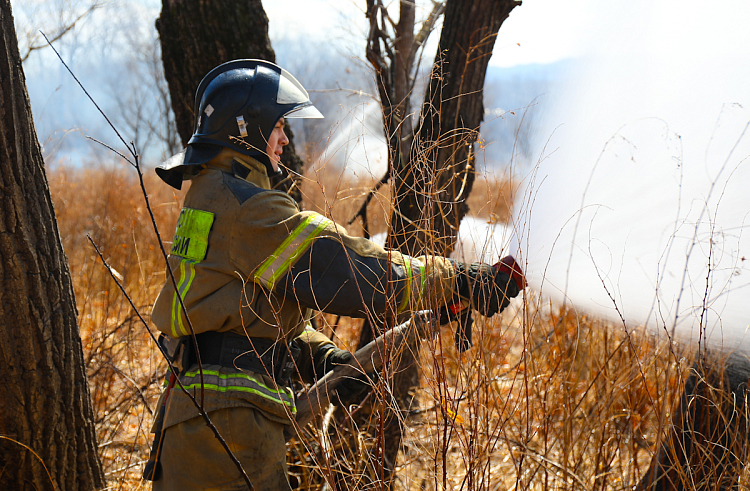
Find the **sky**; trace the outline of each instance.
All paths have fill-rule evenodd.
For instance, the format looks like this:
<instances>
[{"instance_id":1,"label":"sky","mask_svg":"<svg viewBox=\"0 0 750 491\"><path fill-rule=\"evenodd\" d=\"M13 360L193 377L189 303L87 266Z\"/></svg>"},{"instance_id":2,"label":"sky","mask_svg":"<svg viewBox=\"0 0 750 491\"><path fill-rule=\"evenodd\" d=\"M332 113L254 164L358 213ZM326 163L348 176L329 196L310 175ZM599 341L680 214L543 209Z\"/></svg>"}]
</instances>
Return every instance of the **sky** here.
<instances>
[{"instance_id":1,"label":"sky","mask_svg":"<svg viewBox=\"0 0 750 491\"><path fill-rule=\"evenodd\" d=\"M548 63L574 56L584 52L586 37L581 35L591 16L591 7L596 2L587 0L574 0L567 2L544 0L525 0L522 6L514 9L500 31L490 63L494 66L506 67L534 63ZM263 4L269 18L269 32L272 39L288 35L310 36L335 42L340 41L349 45L362 44L367 27L364 11L364 2L351 0L299 0L269 1L265 0ZM417 1L417 20L425 18L430 2ZM397 2L391 0L389 4L397 18ZM331 32L336 32L331 40Z\"/></svg>"}]
</instances>

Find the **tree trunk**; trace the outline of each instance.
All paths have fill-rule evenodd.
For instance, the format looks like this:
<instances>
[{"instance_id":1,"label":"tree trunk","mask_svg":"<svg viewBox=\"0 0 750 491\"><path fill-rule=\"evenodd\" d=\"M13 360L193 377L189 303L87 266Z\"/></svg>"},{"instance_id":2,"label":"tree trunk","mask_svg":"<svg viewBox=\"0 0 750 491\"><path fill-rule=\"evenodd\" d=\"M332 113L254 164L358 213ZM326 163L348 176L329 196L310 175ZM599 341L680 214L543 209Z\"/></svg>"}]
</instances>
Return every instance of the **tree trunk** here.
<instances>
[{"instance_id":1,"label":"tree trunk","mask_svg":"<svg viewBox=\"0 0 750 491\"><path fill-rule=\"evenodd\" d=\"M734 352L727 357L720 357L710 353L705 354L695 364L691 374L686 382L683 394L673 414L671 423L647 471L637 487L637 491L704 491L737 489L739 485L738 479L747 461L750 430L748 423L746 401L750 376L750 361L745 353Z\"/></svg>"},{"instance_id":2,"label":"tree trunk","mask_svg":"<svg viewBox=\"0 0 750 491\"><path fill-rule=\"evenodd\" d=\"M155 23L160 36L165 77L168 83L176 124L184 146L193 134L195 92L201 80L210 70L229 60L253 58L275 62L275 55L268 36L268 20L260 0L198 0L194 1L162 0L162 12ZM291 130L287 123L286 130L290 143L285 146L281 162L298 176L302 174L303 160L296 154ZM297 186L292 189L293 179L275 179L274 183L289 192L298 202L302 199Z\"/></svg>"},{"instance_id":3,"label":"tree trunk","mask_svg":"<svg viewBox=\"0 0 750 491\"><path fill-rule=\"evenodd\" d=\"M512 0L479 0L472 2L447 0L442 31L429 85L425 94L419 124L411 137L405 138L402 123L408 102L402 93L406 85L399 74L408 74L412 68L402 66L406 48L403 44L405 25L414 24L414 12L402 1L396 42L397 52L394 61L397 65L389 70L384 69L380 49L372 33L368 45L368 58L375 67L394 179L394 210L388 237L388 247L414 255L428 254L448 255L454 247L460 222L469 209L465 202L472 188L475 177L474 148L484 113L483 92L486 71L500 26L520 1ZM389 482L401 446L402 434L401 423L411 408L414 388L419 385L419 368L412 351L406 350L401 358L400 367L394 368L390 394L398 404L399 415L391 408L369 408L358 415L358 421L364 425L372 410L377 410L383 419L380 426L384 476ZM360 348L372 339L372 333L383 326L375 328L366 324L360 338ZM403 158L405 152L400 148L404 141L411 141L408 159ZM368 1L368 16L372 23L375 2Z\"/></svg>"},{"instance_id":4,"label":"tree trunk","mask_svg":"<svg viewBox=\"0 0 750 491\"><path fill-rule=\"evenodd\" d=\"M418 255L427 251L439 255L448 255L454 248L459 224L468 211L465 201L471 191L475 177L474 148L484 113L483 90L487 67L500 26L520 1L514 0L481 0L467 3L459 0L447 0L443 27L429 85L426 92L408 163L404 166L394 161L395 187L395 208L388 240L392 247Z\"/></svg>"},{"instance_id":5,"label":"tree trunk","mask_svg":"<svg viewBox=\"0 0 750 491\"><path fill-rule=\"evenodd\" d=\"M67 259L62 248L41 154L32 118L9 0L1 0L0 8L0 154L0 280L0 436L0 489L27 490L91 490L104 486L104 477L97 451L93 414L76 317L76 307Z\"/></svg>"}]
</instances>

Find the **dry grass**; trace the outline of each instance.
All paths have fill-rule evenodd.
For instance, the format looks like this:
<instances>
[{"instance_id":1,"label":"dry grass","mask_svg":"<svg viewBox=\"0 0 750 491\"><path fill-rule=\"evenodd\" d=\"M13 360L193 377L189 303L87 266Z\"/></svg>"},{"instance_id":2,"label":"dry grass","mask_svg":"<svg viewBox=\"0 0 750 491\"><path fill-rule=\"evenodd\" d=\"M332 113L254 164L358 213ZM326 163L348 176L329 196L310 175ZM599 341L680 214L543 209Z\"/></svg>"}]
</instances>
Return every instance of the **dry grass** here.
<instances>
[{"instance_id":1,"label":"dry grass","mask_svg":"<svg viewBox=\"0 0 750 491\"><path fill-rule=\"evenodd\" d=\"M356 180L343 173L331 172L326 169L322 172L308 168L301 187L303 199L303 205L306 209L313 210L331 217L337 223L345 225L351 234L361 236L363 232L362 221L358 219L349 225L350 220L355 216L370 191L377 182L376 177L369 180ZM374 235L387 232L390 217L388 212L391 202L391 184L385 183L374 196L368 207L368 222L370 234Z\"/></svg>"},{"instance_id":2,"label":"dry grass","mask_svg":"<svg viewBox=\"0 0 750 491\"><path fill-rule=\"evenodd\" d=\"M78 317L96 420L97 435L106 474L112 489L138 489L143 462L148 458L151 418L166 366L147 332L102 264L87 236L91 237L120 276L123 284L142 314L147 316L164 280L164 264L134 171L124 163L102 168L54 168L48 176L63 243L70 264L78 310ZM147 175L146 184L160 230L173 231L181 205L181 197L154 177ZM166 240L172 239L168 231Z\"/></svg>"},{"instance_id":3,"label":"dry grass","mask_svg":"<svg viewBox=\"0 0 750 491\"><path fill-rule=\"evenodd\" d=\"M423 384L417 395L418 406L405 421L405 445L397 463L396 490L429 489L626 489L636 483L651 459L659 430L677 393L684 368L667 345L640 331L626 333L623 327L592 319L571 309L563 310L542 303L532 291L497 318L476 321L474 349L458 357L449 326L439 336L424 343L420 357ZM148 429L164 367L144 327L140 325L84 236L89 233L118 273L142 313L147 314L163 281L163 263L133 170L122 164L103 169L55 169L48 176L73 279L102 456L111 489L149 489L138 479L148 452ZM320 180L314 176L303 185L307 207L316 209L346 224L357 209L372 183L353 184L335 176ZM169 240L182 200L148 173L147 186L162 234ZM510 184L478 180L470 207L482 216L502 219L508 215L507 198L502 193ZM343 319L333 327L334 316L321 317L326 330L335 332L339 344L354 348L362 322ZM387 185L369 207L372 233L386 231L389 196ZM321 490L331 468L297 467L303 485ZM362 440L341 468L358 469L373 456L374 442ZM362 224L354 223L349 230L358 235Z\"/></svg>"},{"instance_id":4,"label":"dry grass","mask_svg":"<svg viewBox=\"0 0 750 491\"><path fill-rule=\"evenodd\" d=\"M534 299L527 299L527 308L505 313L501 318L488 320L481 326L478 345L460 361L448 334L423 354L426 380L440 380L439 370L445 371L443 387L425 383L422 396L425 407L434 407L411 426L400 474L401 489L630 489L648 465L659 426L659 403L674 396L680 371L664 345L642 333L623 334L622 328L589 318L572 310L542 312L531 308ZM450 443L440 436L453 434Z\"/></svg>"}]
</instances>

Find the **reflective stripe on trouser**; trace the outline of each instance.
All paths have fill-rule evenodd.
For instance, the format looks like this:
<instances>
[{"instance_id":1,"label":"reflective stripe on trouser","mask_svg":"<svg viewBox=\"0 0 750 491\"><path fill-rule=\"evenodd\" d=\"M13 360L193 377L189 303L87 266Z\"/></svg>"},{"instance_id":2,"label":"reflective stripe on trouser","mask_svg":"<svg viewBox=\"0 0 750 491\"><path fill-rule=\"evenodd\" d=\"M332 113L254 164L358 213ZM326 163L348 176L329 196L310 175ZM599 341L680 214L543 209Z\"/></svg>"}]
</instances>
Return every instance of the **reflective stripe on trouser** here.
<instances>
[{"instance_id":1,"label":"reflective stripe on trouser","mask_svg":"<svg viewBox=\"0 0 750 491\"><path fill-rule=\"evenodd\" d=\"M162 478L153 483L153 491L187 491L200 490L223 491L239 491L248 489L237 468L212 432L200 416L166 429L161 454ZM220 409L209 413L210 418L243 467L255 490L291 490L287 476L285 439L283 435L284 425L265 418L261 411L246 407Z\"/></svg>"},{"instance_id":2,"label":"reflective stripe on trouser","mask_svg":"<svg viewBox=\"0 0 750 491\"><path fill-rule=\"evenodd\" d=\"M292 389L280 385L276 388L266 385L261 377L251 372L229 372L216 370L214 365L209 365L203 369L203 390L225 393L237 392L259 396L266 400L285 406L287 411L292 414L296 413L296 406ZM197 369L192 369L179 377L186 390L197 392L201 391L201 377Z\"/></svg>"}]
</instances>

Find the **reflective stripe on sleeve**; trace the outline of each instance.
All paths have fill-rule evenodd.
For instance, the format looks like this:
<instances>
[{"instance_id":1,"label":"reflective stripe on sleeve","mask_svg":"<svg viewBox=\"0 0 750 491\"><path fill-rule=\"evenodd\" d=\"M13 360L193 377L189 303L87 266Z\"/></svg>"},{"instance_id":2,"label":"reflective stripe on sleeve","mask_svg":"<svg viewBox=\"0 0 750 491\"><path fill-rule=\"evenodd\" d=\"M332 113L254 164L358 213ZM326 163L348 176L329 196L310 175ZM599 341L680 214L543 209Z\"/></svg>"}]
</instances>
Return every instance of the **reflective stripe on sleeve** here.
<instances>
[{"instance_id":1,"label":"reflective stripe on sleeve","mask_svg":"<svg viewBox=\"0 0 750 491\"><path fill-rule=\"evenodd\" d=\"M402 313L408 308L412 298L412 292L418 292L415 304L419 303L423 296L426 279L425 265L420 261L404 254L404 268L406 275L406 283L403 296L402 301L398 308L398 313Z\"/></svg>"},{"instance_id":2,"label":"reflective stripe on sleeve","mask_svg":"<svg viewBox=\"0 0 750 491\"><path fill-rule=\"evenodd\" d=\"M260 377L251 373L222 373L215 370L203 369L203 389L224 393L233 391L254 394L270 401L286 406L293 413L297 412L292 389L285 387L279 386L278 390L266 386ZM186 390L200 390L201 384L199 371L187 371L180 378Z\"/></svg>"},{"instance_id":3,"label":"reflective stripe on sleeve","mask_svg":"<svg viewBox=\"0 0 750 491\"><path fill-rule=\"evenodd\" d=\"M332 221L319 214L313 214L303 220L275 251L272 255L267 258L256 271L254 275L255 282L272 290L278 280L288 271L290 267L310 246L312 242Z\"/></svg>"}]
</instances>

